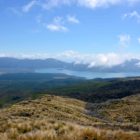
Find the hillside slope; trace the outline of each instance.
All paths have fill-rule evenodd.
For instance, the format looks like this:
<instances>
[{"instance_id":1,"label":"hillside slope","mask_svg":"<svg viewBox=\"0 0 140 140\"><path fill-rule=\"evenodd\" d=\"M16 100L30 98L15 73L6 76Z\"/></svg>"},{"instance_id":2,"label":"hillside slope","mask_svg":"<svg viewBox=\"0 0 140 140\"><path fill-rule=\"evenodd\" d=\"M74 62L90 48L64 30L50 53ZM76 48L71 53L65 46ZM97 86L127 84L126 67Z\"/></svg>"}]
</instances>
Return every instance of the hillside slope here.
<instances>
[{"instance_id":1,"label":"hillside slope","mask_svg":"<svg viewBox=\"0 0 140 140\"><path fill-rule=\"evenodd\" d=\"M106 102L98 104L88 104L87 107L89 111L90 109L93 114L98 114L97 117L105 120L109 122L125 123L129 123L138 124L140 125L140 94L136 94L138 95L133 95L126 97L125 97L121 99L114 100L110 100Z\"/></svg>"},{"instance_id":2,"label":"hillside slope","mask_svg":"<svg viewBox=\"0 0 140 140\"><path fill-rule=\"evenodd\" d=\"M3 140L110 140L108 139L115 140L140 140L140 135L139 131L140 129L139 122L131 123L126 123L125 121L120 124L115 121L113 122L108 116L108 121L106 121L106 118L100 118L97 113L95 109L87 108L89 103L74 99L67 98L55 96L51 96L47 95L39 99L33 100L24 101L11 106L12 107L1 109L0 112L0 139ZM100 105L94 104L89 104L93 107L96 107ZM102 108L108 109L106 106L102 105ZM135 96L136 100L140 97ZM139 101L138 104L139 106Z\"/></svg>"}]
</instances>

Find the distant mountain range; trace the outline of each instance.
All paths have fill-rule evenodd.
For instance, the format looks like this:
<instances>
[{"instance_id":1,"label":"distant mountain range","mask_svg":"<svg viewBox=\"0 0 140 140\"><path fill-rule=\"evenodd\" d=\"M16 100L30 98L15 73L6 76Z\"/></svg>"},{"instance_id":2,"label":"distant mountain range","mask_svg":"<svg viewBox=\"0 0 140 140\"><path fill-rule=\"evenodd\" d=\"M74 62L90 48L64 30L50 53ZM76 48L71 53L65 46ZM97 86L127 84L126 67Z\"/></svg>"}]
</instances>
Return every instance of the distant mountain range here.
<instances>
[{"instance_id":1,"label":"distant mountain range","mask_svg":"<svg viewBox=\"0 0 140 140\"><path fill-rule=\"evenodd\" d=\"M66 62L51 58L45 59L44 60L40 59L21 59L6 57L0 57L0 73L9 73L26 72L35 72L36 70L43 69L47 69L53 68L60 69L64 69L76 71L83 71L100 72L140 72L140 60L136 59L132 59L121 64L110 67L101 66L97 66L89 67L89 64L80 64L70 63Z\"/></svg>"}]
</instances>

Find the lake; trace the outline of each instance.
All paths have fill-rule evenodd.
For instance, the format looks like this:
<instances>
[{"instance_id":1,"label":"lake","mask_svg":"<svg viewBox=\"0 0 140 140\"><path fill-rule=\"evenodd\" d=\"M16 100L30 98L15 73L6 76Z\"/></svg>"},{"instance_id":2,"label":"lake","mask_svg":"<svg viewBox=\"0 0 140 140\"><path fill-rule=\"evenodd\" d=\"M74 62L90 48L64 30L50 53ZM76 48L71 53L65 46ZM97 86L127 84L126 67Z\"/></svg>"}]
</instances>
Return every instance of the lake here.
<instances>
[{"instance_id":1,"label":"lake","mask_svg":"<svg viewBox=\"0 0 140 140\"><path fill-rule=\"evenodd\" d=\"M116 78L127 77L140 76L140 73L109 73L105 72L101 73L96 72L82 71L75 71L64 69L57 69L51 68L53 69L40 69L35 71L35 72L40 73L61 73L65 74L70 75L81 77L83 77L87 79L102 78Z\"/></svg>"}]
</instances>

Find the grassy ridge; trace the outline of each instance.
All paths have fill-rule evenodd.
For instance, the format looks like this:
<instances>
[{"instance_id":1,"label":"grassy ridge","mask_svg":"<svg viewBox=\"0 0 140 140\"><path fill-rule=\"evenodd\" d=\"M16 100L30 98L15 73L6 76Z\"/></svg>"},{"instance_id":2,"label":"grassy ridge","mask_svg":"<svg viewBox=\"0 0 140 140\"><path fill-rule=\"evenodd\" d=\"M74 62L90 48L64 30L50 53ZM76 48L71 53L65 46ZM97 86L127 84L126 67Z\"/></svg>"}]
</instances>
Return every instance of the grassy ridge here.
<instances>
[{"instance_id":1,"label":"grassy ridge","mask_svg":"<svg viewBox=\"0 0 140 140\"><path fill-rule=\"evenodd\" d=\"M0 110L0 139L3 140L75 140L109 140L107 139L116 140L139 140L140 136L139 130L139 123L136 124L123 122L121 124L113 123L111 119L108 123L103 120L105 119L98 118L94 112L91 108L87 109L87 103L79 100L54 96L48 96L48 95L38 99L34 100L30 100L24 101L7 108ZM93 114L89 114L92 110ZM105 105L104 108L108 109ZM138 97L135 97L136 101ZM96 104L90 104L93 106Z\"/></svg>"},{"instance_id":2,"label":"grassy ridge","mask_svg":"<svg viewBox=\"0 0 140 140\"><path fill-rule=\"evenodd\" d=\"M110 100L106 102L95 104L89 104L86 106L88 110L91 110L92 114L96 114L97 117L101 119L108 121L106 122L126 123L139 124L140 126L140 94L135 95L130 96L120 99L114 100Z\"/></svg>"}]
</instances>

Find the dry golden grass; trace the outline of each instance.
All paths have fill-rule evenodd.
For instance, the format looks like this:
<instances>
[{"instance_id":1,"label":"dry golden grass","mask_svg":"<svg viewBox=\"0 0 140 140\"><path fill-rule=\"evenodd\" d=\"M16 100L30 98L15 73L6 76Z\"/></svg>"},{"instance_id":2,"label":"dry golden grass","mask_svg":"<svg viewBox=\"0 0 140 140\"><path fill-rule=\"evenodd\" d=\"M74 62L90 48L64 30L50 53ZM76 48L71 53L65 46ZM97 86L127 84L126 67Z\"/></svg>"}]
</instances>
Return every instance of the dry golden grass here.
<instances>
[{"instance_id":1,"label":"dry golden grass","mask_svg":"<svg viewBox=\"0 0 140 140\"><path fill-rule=\"evenodd\" d=\"M11 106L11 107L1 110L0 113L1 114L0 119L3 119L3 116L7 116L9 118L27 118L34 119L38 118L47 119L53 118L57 120L60 120L74 122L85 124L85 125L90 124L94 122L99 122L99 119L89 116L85 111L86 103L78 100L68 98L64 98L56 96L51 96L47 95L49 96L44 96L44 97L39 99L33 100L24 101L20 103Z\"/></svg>"},{"instance_id":2,"label":"dry golden grass","mask_svg":"<svg viewBox=\"0 0 140 140\"><path fill-rule=\"evenodd\" d=\"M85 127L73 124L60 122L42 120L38 120L34 122L32 122L20 123L16 125L17 124L9 124L12 126L6 129L6 131L2 133L1 131L0 135L0 139L3 140L140 140L140 134L132 132L125 132L121 130L117 131L106 130L96 129L98 128Z\"/></svg>"},{"instance_id":3,"label":"dry golden grass","mask_svg":"<svg viewBox=\"0 0 140 140\"><path fill-rule=\"evenodd\" d=\"M135 125L124 123L118 125L118 129L116 126L118 124L111 124L113 123L108 124L104 123L103 120L97 118L89 115L86 112L87 103L78 100L53 96L46 96L40 99L25 101L19 103L7 108L0 110L0 140L140 140L139 125L137 125L136 130L131 128L134 127L135 129Z\"/></svg>"},{"instance_id":4,"label":"dry golden grass","mask_svg":"<svg viewBox=\"0 0 140 140\"><path fill-rule=\"evenodd\" d=\"M127 123L140 124L140 93L139 95L135 95L124 98L120 100L112 101L105 103L103 103L98 111L99 113L100 111L100 115L105 117L107 120L111 121L125 123L123 122Z\"/></svg>"}]
</instances>

